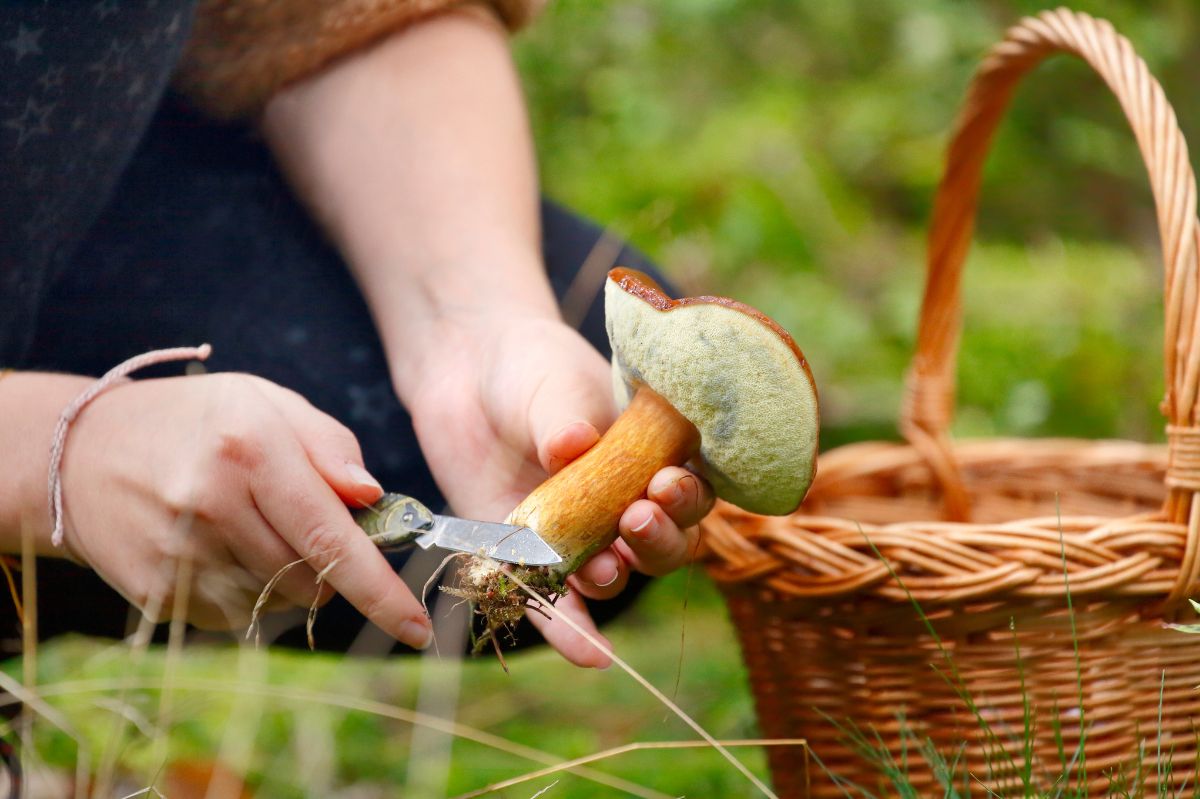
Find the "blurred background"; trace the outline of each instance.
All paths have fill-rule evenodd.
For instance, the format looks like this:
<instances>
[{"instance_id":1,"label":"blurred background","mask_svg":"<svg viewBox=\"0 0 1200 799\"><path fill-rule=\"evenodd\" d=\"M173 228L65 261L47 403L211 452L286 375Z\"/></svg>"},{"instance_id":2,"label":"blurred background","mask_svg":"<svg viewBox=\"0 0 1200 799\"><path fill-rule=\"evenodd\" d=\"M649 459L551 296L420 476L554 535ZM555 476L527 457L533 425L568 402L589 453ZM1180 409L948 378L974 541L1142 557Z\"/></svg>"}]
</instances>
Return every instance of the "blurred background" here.
<instances>
[{"instance_id":1,"label":"blurred background","mask_svg":"<svg viewBox=\"0 0 1200 799\"><path fill-rule=\"evenodd\" d=\"M895 421L921 293L924 233L949 131L970 75L984 52L1018 17L1044 7L1024 0L865 0L831 3L820 0L556 0L514 46L528 94L545 192L636 243L688 293L722 293L758 306L790 330L812 364L823 401L823 446L896 436ZM1143 165L1115 100L1082 63L1060 57L1039 68L1023 85L993 147L984 185L977 239L968 264L956 434L1161 438L1161 272L1155 219ZM81 679L139 678L152 687L168 669L176 691L166 714L157 690L130 689L117 695L65 691L56 704L131 776L155 771L164 746L176 757L220 757L248 777L261 796L416 796L461 793L538 765L494 747L459 741L435 764L410 760L414 741L434 734L374 709L347 710L328 696L416 709L422 672L416 659L386 662L288 654L190 650L173 664L158 650L133 661L127 649L73 640L41 652L41 681L70 687ZM619 670L581 674L544 651L512 656L508 677L490 657L464 665L456 698L458 722L565 758L636 741L695 739L666 709ZM619 652L719 738L754 736L754 714L737 648L717 594L698 569L661 580L610 632ZM1189 0L1075 2L1073 6L1110 19L1147 61L1174 104L1185 134L1200 138L1196 77L1200 73L1199 8ZM626 754L598 766L670 796L749 796L750 786L713 751ZM601 797L621 792L558 774L497 794L525 798L555 783L544 796ZM51 765L72 763L76 745L42 724L43 756ZM236 679L251 687L243 693L186 689L187 681ZM283 699L252 688L263 683L327 698ZM740 756L761 775L764 759L754 750Z\"/></svg>"},{"instance_id":2,"label":"blurred background","mask_svg":"<svg viewBox=\"0 0 1200 799\"><path fill-rule=\"evenodd\" d=\"M901 378L910 355L922 280L924 234L950 128L971 74L984 51L1020 16L1046 7L1037 2L987 1L734 2L730 0L666 0L656 3L593 3L558 1L517 47L534 115L546 191L632 238L689 291L724 292L764 309L791 331L811 363L822 392L825 445L893 435ZM1024 83L993 147L984 184L977 238L966 276L967 317L960 372L959 430L965 435L995 434L1153 437L1162 433L1156 406L1161 387L1157 300L1161 287L1155 220L1144 168L1116 101L1081 61L1060 57L1043 65ZM1106 17L1133 42L1174 103L1185 135L1197 129L1198 10L1192 2L1075 2L1072 7Z\"/></svg>"}]
</instances>

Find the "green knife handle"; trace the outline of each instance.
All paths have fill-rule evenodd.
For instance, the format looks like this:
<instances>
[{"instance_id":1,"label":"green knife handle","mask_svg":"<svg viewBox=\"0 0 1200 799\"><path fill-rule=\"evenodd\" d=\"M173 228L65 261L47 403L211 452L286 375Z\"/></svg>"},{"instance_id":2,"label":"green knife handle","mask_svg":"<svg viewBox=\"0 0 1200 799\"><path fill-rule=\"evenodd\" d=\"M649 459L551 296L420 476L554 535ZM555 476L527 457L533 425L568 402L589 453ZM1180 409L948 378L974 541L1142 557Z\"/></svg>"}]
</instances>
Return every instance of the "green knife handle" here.
<instances>
[{"instance_id":1,"label":"green knife handle","mask_svg":"<svg viewBox=\"0 0 1200 799\"><path fill-rule=\"evenodd\" d=\"M431 527L434 520L432 512L423 504L414 498L399 493L385 493L377 502L370 506L354 510L353 515L356 522L381 550L396 549L411 545Z\"/></svg>"}]
</instances>

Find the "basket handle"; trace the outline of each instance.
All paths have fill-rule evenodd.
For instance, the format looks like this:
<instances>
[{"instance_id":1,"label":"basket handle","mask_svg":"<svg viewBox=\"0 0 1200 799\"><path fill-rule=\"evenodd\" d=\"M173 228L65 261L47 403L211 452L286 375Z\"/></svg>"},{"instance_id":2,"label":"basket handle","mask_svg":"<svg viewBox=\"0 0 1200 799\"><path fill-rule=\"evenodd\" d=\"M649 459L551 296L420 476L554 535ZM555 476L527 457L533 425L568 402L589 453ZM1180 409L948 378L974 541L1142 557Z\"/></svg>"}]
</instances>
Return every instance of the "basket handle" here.
<instances>
[{"instance_id":1,"label":"basket handle","mask_svg":"<svg viewBox=\"0 0 1200 799\"><path fill-rule=\"evenodd\" d=\"M1131 46L1108 22L1063 8L1021 20L991 51L974 76L949 147L945 172L936 195L927 250L927 278L919 324L917 349L909 371L900 425L902 433L926 460L941 485L946 516L964 520L969 514L968 496L952 452L948 431L955 402L955 361L961 326L961 273L972 236L982 167L994 132L1021 77L1049 55L1062 51L1080 57L1098 73L1116 96L1134 132L1148 170L1156 206L1165 272L1165 397L1162 408L1169 421L1168 514L1173 521L1187 522L1193 493L1200 490L1200 430L1197 426L1197 397L1200 380L1200 321L1197 317L1198 251L1195 179L1184 138L1162 90Z\"/></svg>"}]
</instances>

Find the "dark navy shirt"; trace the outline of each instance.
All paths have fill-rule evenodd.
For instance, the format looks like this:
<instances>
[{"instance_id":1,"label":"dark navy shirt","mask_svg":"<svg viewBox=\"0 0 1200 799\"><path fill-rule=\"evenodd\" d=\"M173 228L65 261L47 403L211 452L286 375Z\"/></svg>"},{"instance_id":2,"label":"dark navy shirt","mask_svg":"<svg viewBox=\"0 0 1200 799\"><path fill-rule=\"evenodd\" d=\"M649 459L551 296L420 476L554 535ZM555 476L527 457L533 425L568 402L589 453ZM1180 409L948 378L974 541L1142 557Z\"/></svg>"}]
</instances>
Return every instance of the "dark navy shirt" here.
<instances>
[{"instance_id":1,"label":"dark navy shirt","mask_svg":"<svg viewBox=\"0 0 1200 799\"><path fill-rule=\"evenodd\" d=\"M29 345L39 304L49 283L64 266L104 206L161 101L188 34L196 0L99 0L93 3L70 0L0 1L0 367L18 363Z\"/></svg>"}]
</instances>

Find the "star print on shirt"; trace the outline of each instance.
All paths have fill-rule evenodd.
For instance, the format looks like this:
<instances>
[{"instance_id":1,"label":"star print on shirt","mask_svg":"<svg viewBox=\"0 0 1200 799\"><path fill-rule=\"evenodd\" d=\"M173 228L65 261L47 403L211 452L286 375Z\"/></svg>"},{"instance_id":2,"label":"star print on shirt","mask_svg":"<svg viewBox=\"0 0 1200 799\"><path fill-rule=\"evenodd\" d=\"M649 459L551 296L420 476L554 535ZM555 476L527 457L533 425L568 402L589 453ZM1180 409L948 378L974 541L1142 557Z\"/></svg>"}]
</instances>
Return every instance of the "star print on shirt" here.
<instances>
[{"instance_id":1,"label":"star print on shirt","mask_svg":"<svg viewBox=\"0 0 1200 799\"><path fill-rule=\"evenodd\" d=\"M93 62L86 67L87 71L96 73L96 88L101 87L109 78L125 70L127 55L133 44L122 45L114 38L110 43L108 48L98 60Z\"/></svg>"},{"instance_id":2,"label":"star print on shirt","mask_svg":"<svg viewBox=\"0 0 1200 799\"><path fill-rule=\"evenodd\" d=\"M45 29L32 29L20 24L15 38L4 42L4 46L13 50L16 63L20 63L26 55L38 55L42 53L39 40Z\"/></svg>"},{"instance_id":3,"label":"star print on shirt","mask_svg":"<svg viewBox=\"0 0 1200 799\"><path fill-rule=\"evenodd\" d=\"M58 90L62 88L65 74L65 67L61 66L51 66L42 73L34 83L43 90L48 92L54 90Z\"/></svg>"},{"instance_id":4,"label":"star print on shirt","mask_svg":"<svg viewBox=\"0 0 1200 799\"><path fill-rule=\"evenodd\" d=\"M125 59L133 45L132 43L123 45L114 39L108 43L108 48L99 58L88 65L88 72L96 72L96 89L100 88L111 77L125 71Z\"/></svg>"},{"instance_id":5,"label":"star print on shirt","mask_svg":"<svg viewBox=\"0 0 1200 799\"><path fill-rule=\"evenodd\" d=\"M389 383L382 382L369 386L351 385L347 387L347 393L351 402L349 413L350 418L359 421L366 422L378 427L385 427L391 414L398 408L397 401Z\"/></svg>"},{"instance_id":6,"label":"star print on shirt","mask_svg":"<svg viewBox=\"0 0 1200 799\"><path fill-rule=\"evenodd\" d=\"M117 0L101 0L93 6L93 11L100 20L104 20L109 16L117 13L119 9Z\"/></svg>"},{"instance_id":7,"label":"star print on shirt","mask_svg":"<svg viewBox=\"0 0 1200 799\"><path fill-rule=\"evenodd\" d=\"M52 132L49 123L50 115L58 104L57 102L40 105L31 98L27 98L24 110L18 115L4 121L3 126L17 131L17 142L14 149L19 148L24 145L27 140L37 135L48 135Z\"/></svg>"}]
</instances>

